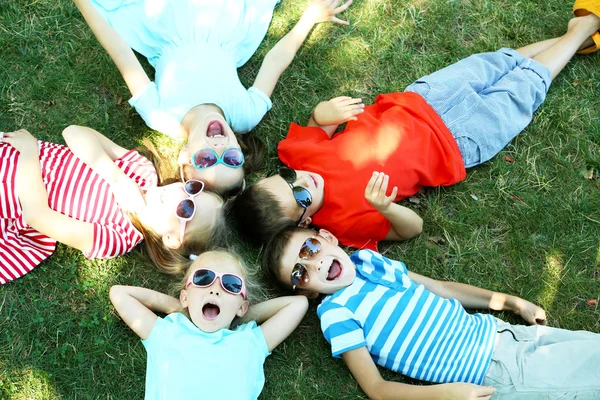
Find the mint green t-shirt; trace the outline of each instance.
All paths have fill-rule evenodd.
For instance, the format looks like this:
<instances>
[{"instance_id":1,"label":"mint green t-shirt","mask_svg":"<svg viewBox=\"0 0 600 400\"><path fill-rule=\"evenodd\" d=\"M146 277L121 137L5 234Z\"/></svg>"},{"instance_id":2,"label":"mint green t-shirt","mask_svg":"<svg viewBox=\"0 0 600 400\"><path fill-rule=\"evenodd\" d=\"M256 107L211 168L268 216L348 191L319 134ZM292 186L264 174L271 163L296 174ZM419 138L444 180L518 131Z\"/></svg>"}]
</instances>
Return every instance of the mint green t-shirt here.
<instances>
[{"instance_id":1,"label":"mint green t-shirt","mask_svg":"<svg viewBox=\"0 0 600 400\"><path fill-rule=\"evenodd\" d=\"M147 351L147 363L145 399L257 399L265 382L263 367L265 359L270 354L262 330L253 322L239 326L234 330L224 329L211 333L206 333L193 324L186 316L180 313L173 313L164 318L158 318L148 338L142 341Z\"/></svg>"}]
</instances>

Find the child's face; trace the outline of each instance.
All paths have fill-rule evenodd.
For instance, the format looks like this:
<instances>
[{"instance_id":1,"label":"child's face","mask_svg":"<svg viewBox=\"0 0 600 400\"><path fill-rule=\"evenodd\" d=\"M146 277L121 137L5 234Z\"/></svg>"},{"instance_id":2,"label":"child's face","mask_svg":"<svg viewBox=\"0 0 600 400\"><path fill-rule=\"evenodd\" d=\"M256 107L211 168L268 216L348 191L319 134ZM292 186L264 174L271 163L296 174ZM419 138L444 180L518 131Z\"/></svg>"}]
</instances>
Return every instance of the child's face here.
<instances>
[{"instance_id":1,"label":"child's face","mask_svg":"<svg viewBox=\"0 0 600 400\"><path fill-rule=\"evenodd\" d=\"M279 202L285 215L294 221L298 221L302 216L301 226L308 226L312 220L311 217L322 207L324 200L324 178L320 175L309 171L295 170L296 176L296 181L287 183L279 174L277 174L262 180L256 184L273 195ZM310 194L312 198L312 204L305 210L299 205L294 196L293 187L298 187L306 189Z\"/></svg>"},{"instance_id":2,"label":"child's face","mask_svg":"<svg viewBox=\"0 0 600 400\"><path fill-rule=\"evenodd\" d=\"M248 301L243 299L242 295L229 293L221 285L221 278L217 277L209 287L197 287L191 284L179 294L182 308L187 308L192 321L197 327L206 332L213 332L223 329L229 328L234 318L243 316L248 308ZM241 267L235 258L227 254L211 252L207 252L199 256L190 268L190 272L203 268L220 273L231 273L243 278L244 277Z\"/></svg>"},{"instance_id":3,"label":"child's face","mask_svg":"<svg viewBox=\"0 0 600 400\"><path fill-rule=\"evenodd\" d=\"M231 149L241 149L236 136L225 120L222 115L216 112L212 112L202 116L194 127L188 138L188 143L181 150L179 156L179 162L183 167L184 174L186 179L194 179L203 181L209 189L216 191L222 192L241 183L244 177L244 168L235 168L223 163L217 163L204 169L197 169L190 163L197 151L204 149L210 149L214 151L220 159L222 158L225 151Z\"/></svg>"},{"instance_id":4,"label":"child's face","mask_svg":"<svg viewBox=\"0 0 600 400\"><path fill-rule=\"evenodd\" d=\"M165 244L171 248L179 248L182 244L180 238L181 221L176 214L176 210L181 201L190 197L185 191L182 183L178 182L172 184L148 189L144 197L146 202L145 215L145 219L148 223L150 228L157 234L162 237ZM199 229L209 221L212 221L216 213L220 213L223 205L222 200L214 194L203 191L192 198L196 210L192 219L185 224L185 232Z\"/></svg>"},{"instance_id":5,"label":"child's face","mask_svg":"<svg viewBox=\"0 0 600 400\"><path fill-rule=\"evenodd\" d=\"M337 239L330 233L321 229L318 234L314 231L306 229L301 232L294 233L283 252L279 269L279 279L287 285L294 286L298 289L324 294L331 294L352 284L356 275L356 268L344 250L339 247Z\"/></svg>"}]
</instances>

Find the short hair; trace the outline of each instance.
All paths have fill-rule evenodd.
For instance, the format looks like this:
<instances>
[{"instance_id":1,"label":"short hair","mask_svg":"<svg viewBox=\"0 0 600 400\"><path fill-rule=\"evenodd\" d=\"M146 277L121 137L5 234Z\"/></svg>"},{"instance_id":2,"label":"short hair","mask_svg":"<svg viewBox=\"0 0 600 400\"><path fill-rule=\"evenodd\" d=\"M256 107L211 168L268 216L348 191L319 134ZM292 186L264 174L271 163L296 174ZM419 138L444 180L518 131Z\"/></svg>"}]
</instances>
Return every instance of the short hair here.
<instances>
[{"instance_id":1,"label":"short hair","mask_svg":"<svg viewBox=\"0 0 600 400\"><path fill-rule=\"evenodd\" d=\"M288 290L292 289L290 281L283 282L280 278L281 260L283 253L286 247L295 233L300 232L310 231L309 229L295 226L289 226L282 229L274 235L265 247L264 252L262 268L264 274L267 279L277 284L282 288Z\"/></svg>"},{"instance_id":2,"label":"short hair","mask_svg":"<svg viewBox=\"0 0 600 400\"><path fill-rule=\"evenodd\" d=\"M234 218L240 232L249 242L255 245L260 245L268 242L275 234L288 227L295 227L295 222L285 215L280 203L273 194L254 183L245 189L242 193L232 200L229 210L229 214Z\"/></svg>"}]
</instances>

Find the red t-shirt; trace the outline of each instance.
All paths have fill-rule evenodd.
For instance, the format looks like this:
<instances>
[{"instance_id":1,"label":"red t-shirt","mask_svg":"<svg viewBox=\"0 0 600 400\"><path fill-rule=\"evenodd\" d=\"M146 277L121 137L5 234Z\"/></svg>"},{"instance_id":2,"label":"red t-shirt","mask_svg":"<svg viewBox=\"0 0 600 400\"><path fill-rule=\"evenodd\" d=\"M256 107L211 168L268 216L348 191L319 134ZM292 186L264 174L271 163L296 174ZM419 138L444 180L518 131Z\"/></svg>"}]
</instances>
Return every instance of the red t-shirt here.
<instances>
[{"instance_id":1,"label":"red t-shirt","mask_svg":"<svg viewBox=\"0 0 600 400\"><path fill-rule=\"evenodd\" d=\"M331 140L322 129L315 127L302 127L292 123L286 139L282 140L278 146L279 157L285 164L294 169L319 173L324 179L324 205L312 218L315 225L330 231L345 245L357 248L377 249L377 242L386 238L392 224L366 201L364 194L365 188L374 171L383 172L389 175L388 196L394 186L398 187L397 201L416 193L424 186L445 186L454 184L464 179L466 172L460 151L452 135L436 112L415 92L380 94L373 105L367 106L357 121L350 121L342 132L336 133Z\"/></svg>"}]
</instances>

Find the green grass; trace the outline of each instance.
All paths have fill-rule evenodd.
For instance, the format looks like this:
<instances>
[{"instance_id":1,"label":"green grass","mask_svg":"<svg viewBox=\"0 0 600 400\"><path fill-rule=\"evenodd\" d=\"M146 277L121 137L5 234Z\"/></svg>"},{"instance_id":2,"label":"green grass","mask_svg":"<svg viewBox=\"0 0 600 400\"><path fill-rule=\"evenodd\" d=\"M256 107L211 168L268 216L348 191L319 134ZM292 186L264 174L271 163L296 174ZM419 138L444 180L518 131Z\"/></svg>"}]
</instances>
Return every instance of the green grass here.
<instances>
[{"instance_id":1,"label":"green grass","mask_svg":"<svg viewBox=\"0 0 600 400\"><path fill-rule=\"evenodd\" d=\"M600 309L585 302L600 297L600 96L600 56L576 57L555 82L532 124L492 161L469 171L466 181L447 189L431 189L421 196L420 205L406 203L425 218L424 234L409 242L381 246L385 255L405 261L414 272L516 294L545 307L551 326L600 332ZM279 84L273 97L274 107L255 131L269 146L264 173L276 167L276 143L285 136L290 121L305 122L313 106L322 100L341 95L359 96L369 104L378 93L404 89L412 81L471 54L505 46L517 47L562 34L570 17L570 4L557 0L508 1L454 0L357 0L345 16L353 23L348 28L324 24L314 31ZM0 399L142 399L145 375L145 351L137 338L117 316L108 299L108 288L115 284L132 284L168 292L173 280L159 273L137 252L111 261L89 261L73 250L60 245L56 253L28 276L0 288ZM24 127L41 139L62 143L61 130L69 124L89 125L125 146L134 146L148 134L160 140L127 104L128 91L116 68L88 29L74 6L67 0L5 0L0 3L0 128L5 131ZM352 399L365 397L341 361L333 359L321 334L314 304L299 329L266 360L263 399ZM285 1L277 9L266 39L250 62L239 71L243 82L250 85L265 54L300 16L304 2ZM257 267L261 256L256 250L247 250L248 260ZM397 374L381 371L386 379L407 382ZM497 314L513 323L520 320L513 315ZM505 154L516 160L508 164ZM437 244L431 237L444 238Z\"/></svg>"}]
</instances>

